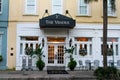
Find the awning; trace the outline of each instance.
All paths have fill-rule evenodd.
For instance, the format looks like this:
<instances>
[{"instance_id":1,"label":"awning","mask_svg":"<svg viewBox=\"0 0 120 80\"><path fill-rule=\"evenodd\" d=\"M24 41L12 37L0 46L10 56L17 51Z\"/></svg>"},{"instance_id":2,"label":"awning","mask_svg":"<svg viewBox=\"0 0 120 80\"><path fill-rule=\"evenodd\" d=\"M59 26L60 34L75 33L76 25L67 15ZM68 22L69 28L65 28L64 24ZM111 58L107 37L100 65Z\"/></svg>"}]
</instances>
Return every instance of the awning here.
<instances>
[{"instance_id":1,"label":"awning","mask_svg":"<svg viewBox=\"0 0 120 80\"><path fill-rule=\"evenodd\" d=\"M40 28L74 28L75 24L75 20L69 17L59 14L56 14L52 15L45 17L41 19L40 20L39 22Z\"/></svg>"}]
</instances>

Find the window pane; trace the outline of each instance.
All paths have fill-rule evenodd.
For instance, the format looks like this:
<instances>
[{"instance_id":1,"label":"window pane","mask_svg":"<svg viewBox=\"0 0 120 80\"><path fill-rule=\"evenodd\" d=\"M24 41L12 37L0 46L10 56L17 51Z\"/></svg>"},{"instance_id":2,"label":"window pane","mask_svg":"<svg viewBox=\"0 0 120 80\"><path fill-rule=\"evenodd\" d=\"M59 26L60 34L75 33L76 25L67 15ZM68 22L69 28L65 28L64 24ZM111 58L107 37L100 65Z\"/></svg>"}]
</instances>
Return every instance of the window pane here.
<instances>
[{"instance_id":1,"label":"window pane","mask_svg":"<svg viewBox=\"0 0 120 80\"><path fill-rule=\"evenodd\" d=\"M52 14L53 14L57 13L62 14L62 0L52 0Z\"/></svg>"},{"instance_id":2,"label":"window pane","mask_svg":"<svg viewBox=\"0 0 120 80\"><path fill-rule=\"evenodd\" d=\"M34 4L35 2L35 0L27 0L27 4Z\"/></svg>"},{"instance_id":3,"label":"window pane","mask_svg":"<svg viewBox=\"0 0 120 80\"><path fill-rule=\"evenodd\" d=\"M0 35L0 53L1 55L2 43L2 35Z\"/></svg>"},{"instance_id":4,"label":"window pane","mask_svg":"<svg viewBox=\"0 0 120 80\"><path fill-rule=\"evenodd\" d=\"M114 15L114 11L112 9L111 0L108 0L108 16L113 16Z\"/></svg>"},{"instance_id":5,"label":"window pane","mask_svg":"<svg viewBox=\"0 0 120 80\"><path fill-rule=\"evenodd\" d=\"M118 55L118 45L116 45L116 55Z\"/></svg>"},{"instance_id":6,"label":"window pane","mask_svg":"<svg viewBox=\"0 0 120 80\"><path fill-rule=\"evenodd\" d=\"M63 0L53 0L53 5L61 5L61 1Z\"/></svg>"},{"instance_id":7,"label":"window pane","mask_svg":"<svg viewBox=\"0 0 120 80\"><path fill-rule=\"evenodd\" d=\"M0 1L0 13L1 11L1 5L2 7L1 3L2 4L1 0Z\"/></svg>"},{"instance_id":8,"label":"window pane","mask_svg":"<svg viewBox=\"0 0 120 80\"><path fill-rule=\"evenodd\" d=\"M88 6L85 2L84 0L80 0L79 3L79 14L85 15L88 14Z\"/></svg>"},{"instance_id":9,"label":"window pane","mask_svg":"<svg viewBox=\"0 0 120 80\"><path fill-rule=\"evenodd\" d=\"M80 14L87 14L87 7L85 6L80 6Z\"/></svg>"},{"instance_id":10,"label":"window pane","mask_svg":"<svg viewBox=\"0 0 120 80\"><path fill-rule=\"evenodd\" d=\"M26 13L29 14L35 14L36 12L36 0L27 0L26 5Z\"/></svg>"},{"instance_id":11,"label":"window pane","mask_svg":"<svg viewBox=\"0 0 120 80\"><path fill-rule=\"evenodd\" d=\"M25 36L27 37L21 37L21 40L24 41L38 41L38 37L31 37L33 36L29 37Z\"/></svg>"},{"instance_id":12,"label":"window pane","mask_svg":"<svg viewBox=\"0 0 120 80\"><path fill-rule=\"evenodd\" d=\"M20 54L24 54L22 53L23 51L23 44L21 42L20 47Z\"/></svg>"}]
</instances>

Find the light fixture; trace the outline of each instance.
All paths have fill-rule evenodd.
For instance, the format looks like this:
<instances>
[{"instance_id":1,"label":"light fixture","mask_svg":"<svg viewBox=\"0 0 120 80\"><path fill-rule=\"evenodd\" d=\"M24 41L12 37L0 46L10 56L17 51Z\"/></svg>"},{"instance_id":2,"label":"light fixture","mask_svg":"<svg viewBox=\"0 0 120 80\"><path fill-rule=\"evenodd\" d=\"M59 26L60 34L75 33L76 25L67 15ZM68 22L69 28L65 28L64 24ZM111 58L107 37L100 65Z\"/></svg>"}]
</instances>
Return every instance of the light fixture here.
<instances>
[{"instance_id":1,"label":"light fixture","mask_svg":"<svg viewBox=\"0 0 120 80\"><path fill-rule=\"evenodd\" d=\"M45 14L49 15L48 10L49 9L46 9L42 17L42 19L45 15Z\"/></svg>"},{"instance_id":2,"label":"light fixture","mask_svg":"<svg viewBox=\"0 0 120 80\"><path fill-rule=\"evenodd\" d=\"M72 17L67 9L65 12L65 16L66 15L68 14L71 19Z\"/></svg>"},{"instance_id":3,"label":"light fixture","mask_svg":"<svg viewBox=\"0 0 120 80\"><path fill-rule=\"evenodd\" d=\"M42 39L42 47L44 47L44 46L45 41L43 37Z\"/></svg>"},{"instance_id":4,"label":"light fixture","mask_svg":"<svg viewBox=\"0 0 120 80\"><path fill-rule=\"evenodd\" d=\"M71 48L72 43L72 39L70 39L69 41L69 45Z\"/></svg>"},{"instance_id":5,"label":"light fixture","mask_svg":"<svg viewBox=\"0 0 120 80\"><path fill-rule=\"evenodd\" d=\"M46 8L45 13L48 13L48 10Z\"/></svg>"}]
</instances>

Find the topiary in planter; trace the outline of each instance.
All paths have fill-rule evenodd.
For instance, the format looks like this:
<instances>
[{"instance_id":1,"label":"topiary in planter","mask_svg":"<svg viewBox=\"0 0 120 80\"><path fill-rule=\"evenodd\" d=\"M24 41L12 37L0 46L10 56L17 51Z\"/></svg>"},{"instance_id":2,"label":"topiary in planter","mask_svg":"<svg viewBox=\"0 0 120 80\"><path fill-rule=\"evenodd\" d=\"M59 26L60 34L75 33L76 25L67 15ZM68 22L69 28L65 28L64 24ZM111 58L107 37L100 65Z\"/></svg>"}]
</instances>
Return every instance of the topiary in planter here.
<instances>
[{"instance_id":1,"label":"topiary in planter","mask_svg":"<svg viewBox=\"0 0 120 80\"><path fill-rule=\"evenodd\" d=\"M75 66L76 68L77 62L74 60L72 58L68 64L68 66L70 70L74 70Z\"/></svg>"},{"instance_id":2,"label":"topiary in planter","mask_svg":"<svg viewBox=\"0 0 120 80\"><path fill-rule=\"evenodd\" d=\"M76 68L77 63L74 59L73 57L73 53L75 48L73 45L72 47L68 49L66 47L65 49L65 53L69 53L70 59L70 63L69 61L68 66L70 70L74 70L75 66Z\"/></svg>"},{"instance_id":3,"label":"topiary in planter","mask_svg":"<svg viewBox=\"0 0 120 80\"><path fill-rule=\"evenodd\" d=\"M2 55L1 54L0 57L0 63L3 59Z\"/></svg>"},{"instance_id":4,"label":"topiary in planter","mask_svg":"<svg viewBox=\"0 0 120 80\"><path fill-rule=\"evenodd\" d=\"M43 70L43 69L45 65L45 63L41 60L39 59L36 63L36 65L39 70Z\"/></svg>"}]
</instances>

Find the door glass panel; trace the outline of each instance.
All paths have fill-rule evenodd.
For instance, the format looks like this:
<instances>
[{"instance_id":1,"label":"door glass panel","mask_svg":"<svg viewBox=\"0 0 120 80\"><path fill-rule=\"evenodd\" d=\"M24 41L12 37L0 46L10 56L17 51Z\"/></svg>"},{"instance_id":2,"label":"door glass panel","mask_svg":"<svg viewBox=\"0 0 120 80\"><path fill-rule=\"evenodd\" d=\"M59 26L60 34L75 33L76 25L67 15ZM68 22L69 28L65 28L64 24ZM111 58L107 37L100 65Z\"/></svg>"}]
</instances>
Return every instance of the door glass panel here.
<instances>
[{"instance_id":1,"label":"door glass panel","mask_svg":"<svg viewBox=\"0 0 120 80\"><path fill-rule=\"evenodd\" d=\"M64 46L62 45L58 45L58 58L57 63L59 64L63 64L64 62Z\"/></svg>"},{"instance_id":2,"label":"door glass panel","mask_svg":"<svg viewBox=\"0 0 120 80\"><path fill-rule=\"evenodd\" d=\"M49 45L48 48L48 63L54 63L54 45Z\"/></svg>"}]
</instances>

